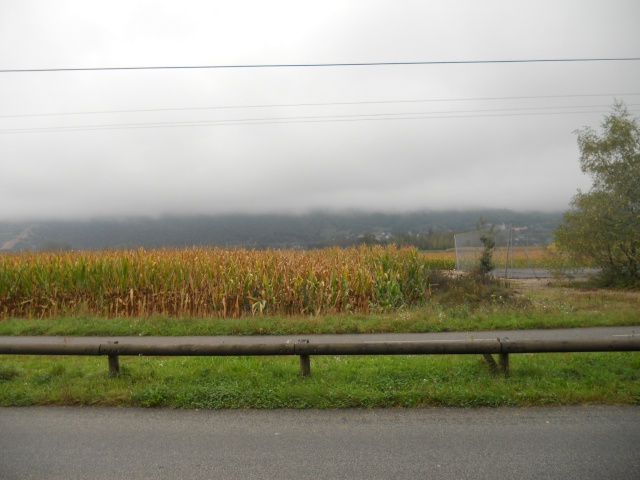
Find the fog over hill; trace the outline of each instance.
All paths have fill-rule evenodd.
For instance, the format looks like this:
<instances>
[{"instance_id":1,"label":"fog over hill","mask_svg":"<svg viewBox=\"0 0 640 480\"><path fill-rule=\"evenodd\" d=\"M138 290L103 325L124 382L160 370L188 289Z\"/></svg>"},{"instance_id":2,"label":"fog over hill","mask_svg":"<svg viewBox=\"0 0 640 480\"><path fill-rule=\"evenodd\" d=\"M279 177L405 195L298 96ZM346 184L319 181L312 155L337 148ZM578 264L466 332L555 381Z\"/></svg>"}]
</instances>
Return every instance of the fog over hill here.
<instances>
[{"instance_id":1,"label":"fog over hill","mask_svg":"<svg viewBox=\"0 0 640 480\"><path fill-rule=\"evenodd\" d=\"M220 244L307 246L348 239L364 230L423 229L468 229L478 220L425 216L306 216L306 212L340 210L393 211L499 209L554 211L567 209L577 188L586 191L592 180L580 169L576 129L596 128L619 100L634 114L640 113L639 0L400 1L199 0L161 1L4 0L0 3L0 160L0 222L64 219L67 223L44 222L9 234L0 246L33 249L46 239L68 242L75 248L110 246ZM123 217L130 220L76 223L78 219Z\"/></svg>"},{"instance_id":2,"label":"fog over hill","mask_svg":"<svg viewBox=\"0 0 640 480\"><path fill-rule=\"evenodd\" d=\"M261 215L171 216L157 218L145 217L75 221L0 222L0 251L12 251L62 249L149 248L205 246L264 248L290 248L307 249L331 246L349 246L367 241L382 242L394 241L394 235L406 233L432 239L429 248L453 248L453 233L473 230L481 218L492 224L525 228L526 242L530 245L544 245L552 242L552 231L557 227L561 212L516 212L508 210L471 211L427 211L404 213L345 212L341 213L317 212L304 215L281 214Z\"/></svg>"}]
</instances>

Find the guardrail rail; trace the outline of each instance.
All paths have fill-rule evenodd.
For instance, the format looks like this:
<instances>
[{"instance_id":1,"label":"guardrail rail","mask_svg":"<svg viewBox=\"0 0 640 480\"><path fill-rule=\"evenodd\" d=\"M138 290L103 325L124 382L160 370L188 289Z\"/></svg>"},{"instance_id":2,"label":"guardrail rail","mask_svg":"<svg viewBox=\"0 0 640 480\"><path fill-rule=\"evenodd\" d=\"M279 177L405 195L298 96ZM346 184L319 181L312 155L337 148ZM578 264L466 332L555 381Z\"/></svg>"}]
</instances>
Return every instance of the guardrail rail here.
<instances>
[{"instance_id":1,"label":"guardrail rail","mask_svg":"<svg viewBox=\"0 0 640 480\"><path fill-rule=\"evenodd\" d=\"M307 339L291 342L255 344L237 343L213 344L208 343L166 344L137 338L135 343L112 341L97 343L69 343L50 344L39 342L35 336L31 342L22 337L21 341L0 343L0 354L11 355L44 355L107 356L110 375L119 375L119 356L299 356L301 375L311 375L311 355L431 355L478 354L483 355L492 371L505 373L509 372L509 354L525 353L600 352L640 351L640 336L625 338L555 340L510 340L506 338L475 340L388 341L370 341L346 343L340 342L311 342ZM494 359L493 355L498 355L498 362Z\"/></svg>"}]
</instances>

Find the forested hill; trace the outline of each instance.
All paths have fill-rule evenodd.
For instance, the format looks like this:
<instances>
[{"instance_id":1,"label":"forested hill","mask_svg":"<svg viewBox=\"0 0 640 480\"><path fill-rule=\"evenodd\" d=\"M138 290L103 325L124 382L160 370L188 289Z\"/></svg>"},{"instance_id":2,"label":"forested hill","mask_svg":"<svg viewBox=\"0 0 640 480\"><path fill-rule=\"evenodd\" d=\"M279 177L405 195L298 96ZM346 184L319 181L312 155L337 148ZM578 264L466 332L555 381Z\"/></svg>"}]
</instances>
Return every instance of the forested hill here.
<instances>
[{"instance_id":1,"label":"forested hill","mask_svg":"<svg viewBox=\"0 0 640 480\"><path fill-rule=\"evenodd\" d=\"M0 251L62 249L87 249L157 247L220 246L242 246L256 248L317 248L335 245L345 246L361 243L383 243L395 240L405 244L420 242L420 248L444 249L453 247L453 233L473 230L482 216L489 224L526 227L529 245L547 245L561 217L561 213L519 212L504 210L482 211L429 211L399 214L381 213L313 213L305 215L236 215L109 219L76 221L0 222Z\"/></svg>"}]
</instances>

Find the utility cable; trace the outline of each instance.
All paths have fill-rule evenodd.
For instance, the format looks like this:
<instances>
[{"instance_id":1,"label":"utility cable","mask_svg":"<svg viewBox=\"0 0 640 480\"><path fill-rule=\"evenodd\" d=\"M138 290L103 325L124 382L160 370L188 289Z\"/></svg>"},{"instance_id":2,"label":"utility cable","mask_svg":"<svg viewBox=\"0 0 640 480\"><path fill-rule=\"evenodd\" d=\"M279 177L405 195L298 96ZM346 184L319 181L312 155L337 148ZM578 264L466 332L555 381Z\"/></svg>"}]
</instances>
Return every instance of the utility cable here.
<instances>
[{"instance_id":1,"label":"utility cable","mask_svg":"<svg viewBox=\"0 0 640 480\"><path fill-rule=\"evenodd\" d=\"M320 123L395 120L407 120L430 119L495 117L554 115L607 113L607 110L594 110L590 111L537 112L497 114L493 113L483 113L476 115L472 113L481 111L471 111L389 114L303 117L282 117L229 120L170 122L127 124L113 124L78 126L29 128L25 129L10 129L0 130L0 134L25 133L44 133L67 132L99 130L137 129L146 128L166 128L212 126L285 124L302 123ZM500 110L489 110L485 112L495 112ZM606 108L604 107L592 106L591 108ZM403 117L398 115L412 115Z\"/></svg>"},{"instance_id":2,"label":"utility cable","mask_svg":"<svg viewBox=\"0 0 640 480\"><path fill-rule=\"evenodd\" d=\"M476 60L454 61L427 61L405 62L373 62L351 63L314 63L292 64L261 64L225 65L177 66L113 67L73 68L48 68L26 69L1 69L0 73L26 73L59 72L104 71L164 70L211 69L246 69L269 68L348 67L383 66L405 66L428 65L466 65L489 64L513 64L536 63L562 63L597 62L639 61L640 57L626 57L624 58L575 58L553 59L527 59L505 60Z\"/></svg>"},{"instance_id":3,"label":"utility cable","mask_svg":"<svg viewBox=\"0 0 640 480\"><path fill-rule=\"evenodd\" d=\"M205 110L277 108L299 107L370 105L395 104L422 103L454 102L473 101L518 100L543 99L576 98L599 97L617 97L640 96L640 93L613 93L609 94L560 95L530 96L490 97L478 97L438 99L394 100L377 101L343 102L304 103L284 104L241 105L233 106L192 107L170 108L141 109L121 110L104 110L77 112L45 113L35 114L0 115L0 118L16 118L58 116L90 115L103 114L138 113L166 112L183 111L201 111Z\"/></svg>"}]
</instances>

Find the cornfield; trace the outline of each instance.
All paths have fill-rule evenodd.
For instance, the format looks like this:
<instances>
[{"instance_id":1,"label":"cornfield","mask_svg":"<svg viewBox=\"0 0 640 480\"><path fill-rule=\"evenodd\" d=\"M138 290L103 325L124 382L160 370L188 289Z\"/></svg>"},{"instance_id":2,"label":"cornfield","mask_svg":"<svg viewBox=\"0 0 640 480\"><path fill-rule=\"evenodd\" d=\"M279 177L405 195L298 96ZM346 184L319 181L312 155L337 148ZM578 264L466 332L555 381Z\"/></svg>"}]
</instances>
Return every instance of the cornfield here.
<instances>
[{"instance_id":1,"label":"cornfield","mask_svg":"<svg viewBox=\"0 0 640 480\"><path fill-rule=\"evenodd\" d=\"M201 248L174 250L137 250L117 251L4 254L0 256L0 318L16 317L37 318L84 314L112 317L153 315L232 318L255 315L316 315L321 313L364 312L396 308L421 302L429 295L431 268L429 261L412 248L380 247L360 247L347 249L334 248L314 251L225 249Z\"/></svg>"}]
</instances>

